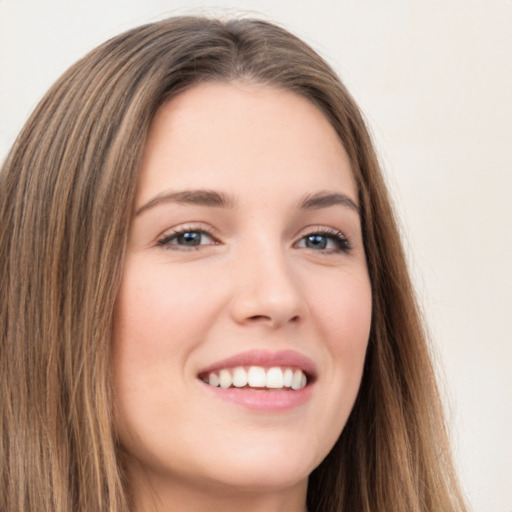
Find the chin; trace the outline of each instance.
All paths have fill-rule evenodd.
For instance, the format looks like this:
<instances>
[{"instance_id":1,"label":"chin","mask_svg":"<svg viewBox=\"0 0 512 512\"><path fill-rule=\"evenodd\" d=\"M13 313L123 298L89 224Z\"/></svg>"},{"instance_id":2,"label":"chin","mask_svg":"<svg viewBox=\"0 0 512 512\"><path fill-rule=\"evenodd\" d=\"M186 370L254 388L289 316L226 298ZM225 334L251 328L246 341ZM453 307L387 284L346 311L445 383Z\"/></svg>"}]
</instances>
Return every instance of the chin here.
<instances>
[{"instance_id":1,"label":"chin","mask_svg":"<svg viewBox=\"0 0 512 512\"><path fill-rule=\"evenodd\" d=\"M320 455L310 447L276 442L271 444L261 441L253 443L250 447L246 446L235 449L233 447L227 448L224 454L214 457L209 471L212 479L217 481L219 485L229 486L240 489L259 491L267 490L269 491L287 488L307 482L308 476L320 463L327 453Z\"/></svg>"},{"instance_id":2,"label":"chin","mask_svg":"<svg viewBox=\"0 0 512 512\"><path fill-rule=\"evenodd\" d=\"M284 466L276 467L271 467L269 463L253 464L249 461L244 464L239 464L229 467L223 465L222 472L216 471L215 475L211 475L211 481L216 488L222 487L245 492L253 492L257 493L279 491L301 485L306 484L310 473L314 468Z\"/></svg>"}]
</instances>

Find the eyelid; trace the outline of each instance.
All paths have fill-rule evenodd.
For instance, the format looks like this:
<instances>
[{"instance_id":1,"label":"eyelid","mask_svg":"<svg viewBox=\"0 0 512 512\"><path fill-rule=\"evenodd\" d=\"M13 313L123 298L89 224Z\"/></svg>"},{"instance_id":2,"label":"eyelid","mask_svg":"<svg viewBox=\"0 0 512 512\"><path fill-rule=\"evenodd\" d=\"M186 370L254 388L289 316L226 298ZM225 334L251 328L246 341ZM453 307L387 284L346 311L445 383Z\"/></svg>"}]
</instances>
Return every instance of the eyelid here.
<instances>
[{"instance_id":1,"label":"eyelid","mask_svg":"<svg viewBox=\"0 0 512 512\"><path fill-rule=\"evenodd\" d=\"M218 245L222 243L221 238L216 229L209 225L202 222L188 222L168 229L156 238L154 245L163 248L172 248L178 250L195 250L214 245ZM304 228L294 237L296 241L292 244L294 248L303 248L296 246L305 238L309 236L316 235L324 236L332 239L338 248L322 249L309 249L322 254L334 254L347 253L351 251L353 247L349 237L340 229L324 225L312 225ZM213 243L200 244L196 246L188 246L170 243L171 240L187 232L201 232L211 238Z\"/></svg>"},{"instance_id":2,"label":"eyelid","mask_svg":"<svg viewBox=\"0 0 512 512\"><path fill-rule=\"evenodd\" d=\"M338 246L338 249L326 249L315 251L317 252L327 254L332 254L347 253L351 251L353 247L350 238L340 229L322 225L316 225L312 226L308 226L298 233L296 242L294 242L294 247L305 238L312 235L319 235L329 237L335 240Z\"/></svg>"},{"instance_id":3,"label":"eyelid","mask_svg":"<svg viewBox=\"0 0 512 512\"><path fill-rule=\"evenodd\" d=\"M168 241L182 234L189 232L201 232L207 235L215 242L211 244L202 244L195 247L217 245L221 243L220 236L219 236L214 228L201 222L188 222L188 223L175 226L166 230L156 238L155 246L160 247L168 247L171 245L175 245L179 248L178 244L169 244ZM189 247L181 246L185 250L194 248L193 246Z\"/></svg>"}]
</instances>

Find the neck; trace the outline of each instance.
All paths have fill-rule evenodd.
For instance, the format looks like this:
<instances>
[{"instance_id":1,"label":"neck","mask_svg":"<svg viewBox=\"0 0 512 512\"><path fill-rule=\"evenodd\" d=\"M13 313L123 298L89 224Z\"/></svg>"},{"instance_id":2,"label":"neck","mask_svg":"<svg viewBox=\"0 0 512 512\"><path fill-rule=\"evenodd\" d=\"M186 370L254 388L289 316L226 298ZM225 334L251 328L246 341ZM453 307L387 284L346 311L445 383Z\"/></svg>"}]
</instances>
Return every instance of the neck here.
<instances>
[{"instance_id":1,"label":"neck","mask_svg":"<svg viewBox=\"0 0 512 512\"><path fill-rule=\"evenodd\" d=\"M216 483L196 482L191 483L177 480L157 481L139 477L130 479L131 498L133 512L196 512L206 510L221 510L225 512L237 512L241 510L245 512L307 512L306 502L307 486L307 480L280 489L252 488L233 488L228 485Z\"/></svg>"}]
</instances>

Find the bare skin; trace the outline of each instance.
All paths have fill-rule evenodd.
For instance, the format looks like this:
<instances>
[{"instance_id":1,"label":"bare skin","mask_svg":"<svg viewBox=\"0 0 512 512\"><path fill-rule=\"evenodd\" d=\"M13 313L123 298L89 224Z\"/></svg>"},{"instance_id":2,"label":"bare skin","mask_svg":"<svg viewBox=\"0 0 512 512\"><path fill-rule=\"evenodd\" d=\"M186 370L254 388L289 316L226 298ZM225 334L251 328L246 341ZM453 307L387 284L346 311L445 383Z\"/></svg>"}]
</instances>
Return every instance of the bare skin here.
<instances>
[{"instance_id":1,"label":"bare skin","mask_svg":"<svg viewBox=\"0 0 512 512\"><path fill-rule=\"evenodd\" d=\"M356 187L346 152L331 125L315 106L296 94L258 84L201 84L162 105L152 125L143 158L139 186L115 320L112 367L115 396L115 423L124 452L134 512L186 512L210 510L258 512L305 512L308 477L332 448L347 421L360 385L371 320L371 291L362 239ZM229 384L237 368L248 375L263 373L264 384ZM291 371L298 380L295 388L286 380ZM278 380L270 382L270 367Z\"/></svg>"}]
</instances>

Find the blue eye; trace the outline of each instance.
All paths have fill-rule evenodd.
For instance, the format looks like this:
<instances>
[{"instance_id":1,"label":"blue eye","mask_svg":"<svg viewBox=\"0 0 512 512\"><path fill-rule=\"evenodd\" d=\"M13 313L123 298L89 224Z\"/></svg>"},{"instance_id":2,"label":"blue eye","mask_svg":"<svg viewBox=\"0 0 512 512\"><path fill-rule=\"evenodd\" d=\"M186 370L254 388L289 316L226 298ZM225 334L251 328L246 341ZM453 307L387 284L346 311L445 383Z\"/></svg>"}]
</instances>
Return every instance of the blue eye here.
<instances>
[{"instance_id":1,"label":"blue eye","mask_svg":"<svg viewBox=\"0 0 512 512\"><path fill-rule=\"evenodd\" d=\"M213 239L209 234L202 230L183 230L175 233L168 234L158 241L158 246L165 246L175 248L195 248L202 245L210 245L215 243Z\"/></svg>"},{"instance_id":2,"label":"blue eye","mask_svg":"<svg viewBox=\"0 0 512 512\"><path fill-rule=\"evenodd\" d=\"M335 230L331 231L322 231L309 234L300 239L297 243L295 247L310 249L316 251L321 251L329 253L348 252L351 248L349 241L341 232Z\"/></svg>"},{"instance_id":3,"label":"blue eye","mask_svg":"<svg viewBox=\"0 0 512 512\"><path fill-rule=\"evenodd\" d=\"M316 234L305 237L305 247L312 249L319 249L323 250L327 248L330 240L326 236L317 234Z\"/></svg>"}]
</instances>

